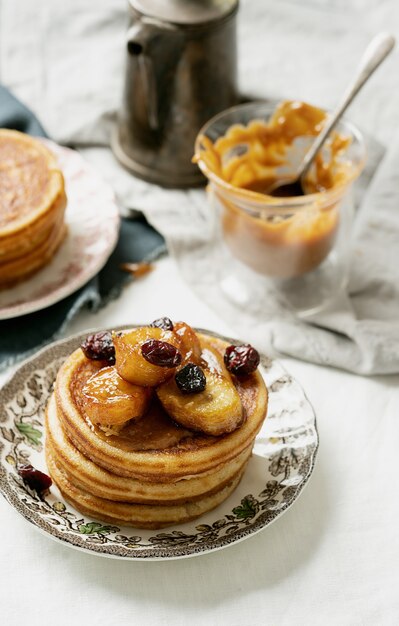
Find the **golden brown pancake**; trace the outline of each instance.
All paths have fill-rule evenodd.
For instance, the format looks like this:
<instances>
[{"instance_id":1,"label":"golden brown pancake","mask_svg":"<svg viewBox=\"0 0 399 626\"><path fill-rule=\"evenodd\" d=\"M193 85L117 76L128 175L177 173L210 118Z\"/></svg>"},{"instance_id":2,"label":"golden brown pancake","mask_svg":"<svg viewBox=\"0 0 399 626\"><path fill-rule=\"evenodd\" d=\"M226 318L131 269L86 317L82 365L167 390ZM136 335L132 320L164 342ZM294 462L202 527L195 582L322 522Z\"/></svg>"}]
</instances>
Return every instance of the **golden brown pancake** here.
<instances>
[{"instance_id":1,"label":"golden brown pancake","mask_svg":"<svg viewBox=\"0 0 399 626\"><path fill-rule=\"evenodd\" d=\"M230 482L215 493L207 495L192 502L188 501L181 504L158 505L146 504L137 504L107 500L96 496L83 490L67 477L52 455L47 452L47 463L50 473L66 500L70 502L75 508L84 514L108 522L133 526L140 528L158 529L168 525L188 522L209 511L219 505L231 494L238 484L244 471L244 466L240 471Z\"/></svg>"},{"instance_id":2,"label":"golden brown pancake","mask_svg":"<svg viewBox=\"0 0 399 626\"><path fill-rule=\"evenodd\" d=\"M256 372L242 381L236 379L235 383L241 397L247 419L242 426L228 435L217 437L213 437L187 430L173 423L164 411L158 409L158 405L153 404L145 418L134 424L128 424L125 433L123 429L119 436L109 437L89 421L82 412L80 396L82 388L89 376L100 367L97 363L87 359L79 348L68 358L59 371L55 388L58 416L67 435L76 447L100 466L120 475L145 480L174 480L191 474L202 473L213 470L216 466L235 457L251 443L260 429L264 419L267 403L267 391L260 373ZM220 340L200 335L202 346L209 344L223 353L226 344Z\"/></svg>"},{"instance_id":3,"label":"golden brown pancake","mask_svg":"<svg viewBox=\"0 0 399 626\"><path fill-rule=\"evenodd\" d=\"M63 187L59 194L47 212L34 222L30 224L22 231L16 231L13 235L9 235L0 239L0 263L4 263L12 260L30 252L49 238L56 223L60 223L63 219L67 203Z\"/></svg>"},{"instance_id":4,"label":"golden brown pancake","mask_svg":"<svg viewBox=\"0 0 399 626\"><path fill-rule=\"evenodd\" d=\"M220 466L214 473L195 476L187 479L171 482L155 482L143 481L116 475L100 467L81 453L70 441L65 434L57 416L55 397L53 394L46 412L46 443L47 455L55 459L59 468L63 470L68 479L78 487L99 497L124 502L155 504L176 504L197 499L205 494L211 495L222 487L229 483L250 457L252 446L243 451L232 463Z\"/></svg>"},{"instance_id":5,"label":"golden brown pancake","mask_svg":"<svg viewBox=\"0 0 399 626\"><path fill-rule=\"evenodd\" d=\"M48 238L32 251L22 256L5 263L0 263L0 288L9 286L13 286L35 273L49 262L62 243L68 230L62 219L61 224L56 224L51 231Z\"/></svg>"},{"instance_id":6,"label":"golden brown pancake","mask_svg":"<svg viewBox=\"0 0 399 626\"><path fill-rule=\"evenodd\" d=\"M46 424L46 455L50 473L65 497L80 511L103 520L154 528L191 519L215 507L231 493L240 479L251 453L255 438L263 423L267 407L267 391L261 374L257 371L241 380L232 377L243 404L244 421L234 432L219 436L211 436L182 427L171 420L155 394L147 413L137 422L129 422L116 434L108 435L98 426L92 423L85 413L82 398L82 390L86 382L102 365L97 362L87 359L79 347L65 362L58 373L53 396L47 407ZM223 354L228 343L202 333L199 337L202 349L210 348Z\"/></svg>"},{"instance_id":7,"label":"golden brown pancake","mask_svg":"<svg viewBox=\"0 0 399 626\"><path fill-rule=\"evenodd\" d=\"M63 176L53 155L41 141L17 131L0 128L0 288L10 286L28 277L48 263L58 248L64 237L66 232L63 220L66 204Z\"/></svg>"}]
</instances>

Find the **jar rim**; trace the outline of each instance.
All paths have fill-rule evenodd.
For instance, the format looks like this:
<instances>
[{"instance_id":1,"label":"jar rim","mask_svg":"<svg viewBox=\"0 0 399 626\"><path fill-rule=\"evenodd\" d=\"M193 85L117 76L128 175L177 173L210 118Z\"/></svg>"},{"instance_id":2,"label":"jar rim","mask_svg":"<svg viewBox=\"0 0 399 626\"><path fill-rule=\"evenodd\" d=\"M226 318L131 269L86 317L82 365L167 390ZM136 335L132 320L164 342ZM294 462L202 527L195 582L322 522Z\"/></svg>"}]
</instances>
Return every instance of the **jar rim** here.
<instances>
[{"instance_id":1,"label":"jar rim","mask_svg":"<svg viewBox=\"0 0 399 626\"><path fill-rule=\"evenodd\" d=\"M245 210L262 212L269 208L274 211L299 210L314 203L328 205L335 202L342 197L353 182L357 179L364 168L367 157L367 151L362 133L357 127L342 117L339 123L343 123L360 148L361 154L359 161L353 169L345 183L336 185L330 189L306 195L280 198L235 186L225 180L210 170L200 155L201 138L215 123L231 114L257 107L264 107L265 112L272 112L282 100L267 100L265 101L257 101L233 106L215 115L202 126L197 135L195 142L194 158L198 166L209 181L226 191L229 196L233 195L248 203L248 207L239 207ZM328 109L321 109L329 114Z\"/></svg>"}]
</instances>

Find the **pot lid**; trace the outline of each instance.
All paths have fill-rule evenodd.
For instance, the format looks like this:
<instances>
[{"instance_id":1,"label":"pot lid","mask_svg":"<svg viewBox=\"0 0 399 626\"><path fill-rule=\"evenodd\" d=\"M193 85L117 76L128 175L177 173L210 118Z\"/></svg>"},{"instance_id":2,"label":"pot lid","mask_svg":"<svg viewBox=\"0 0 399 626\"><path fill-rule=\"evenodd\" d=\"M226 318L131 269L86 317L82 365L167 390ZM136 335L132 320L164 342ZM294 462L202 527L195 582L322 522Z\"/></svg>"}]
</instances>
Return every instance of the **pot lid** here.
<instances>
[{"instance_id":1,"label":"pot lid","mask_svg":"<svg viewBox=\"0 0 399 626\"><path fill-rule=\"evenodd\" d=\"M147 17L184 26L195 26L217 21L226 17L237 9L238 5L238 0L129 0L130 6L136 11Z\"/></svg>"}]
</instances>

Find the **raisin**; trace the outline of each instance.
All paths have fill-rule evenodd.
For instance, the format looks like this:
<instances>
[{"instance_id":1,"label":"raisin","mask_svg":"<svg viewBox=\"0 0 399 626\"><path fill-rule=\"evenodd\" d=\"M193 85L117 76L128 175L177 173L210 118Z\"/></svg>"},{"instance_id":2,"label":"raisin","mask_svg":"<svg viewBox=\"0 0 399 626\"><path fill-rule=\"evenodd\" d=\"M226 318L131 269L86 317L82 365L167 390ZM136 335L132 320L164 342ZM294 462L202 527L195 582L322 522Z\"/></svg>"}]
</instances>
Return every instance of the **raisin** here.
<instances>
[{"instance_id":1,"label":"raisin","mask_svg":"<svg viewBox=\"0 0 399 626\"><path fill-rule=\"evenodd\" d=\"M153 321L150 325L150 327L156 327L165 330L173 331L174 327L173 322L167 317L163 317Z\"/></svg>"},{"instance_id":2,"label":"raisin","mask_svg":"<svg viewBox=\"0 0 399 626\"><path fill-rule=\"evenodd\" d=\"M232 346L234 345L229 346L225 351L224 360L226 367L230 372L238 376L250 374L255 371L259 364L260 358L258 351L247 343L246 345Z\"/></svg>"},{"instance_id":3,"label":"raisin","mask_svg":"<svg viewBox=\"0 0 399 626\"><path fill-rule=\"evenodd\" d=\"M23 481L30 489L35 490L39 495L45 492L52 486L52 479L46 474L36 469L30 464L24 464L17 467L18 474L22 477Z\"/></svg>"},{"instance_id":4,"label":"raisin","mask_svg":"<svg viewBox=\"0 0 399 626\"><path fill-rule=\"evenodd\" d=\"M175 379L177 386L182 393L187 394L192 394L204 391L206 384L206 377L201 367L191 362L190 362L175 374Z\"/></svg>"},{"instance_id":5,"label":"raisin","mask_svg":"<svg viewBox=\"0 0 399 626\"><path fill-rule=\"evenodd\" d=\"M92 360L104 360L110 365L115 364L115 349L113 343L111 334L107 331L103 331L87 336L81 345L81 348L86 357Z\"/></svg>"},{"instance_id":6,"label":"raisin","mask_svg":"<svg viewBox=\"0 0 399 626\"><path fill-rule=\"evenodd\" d=\"M170 368L178 366L181 362L182 358L181 354L175 346L167 342L155 339L151 339L144 342L141 347L141 352L143 356L149 363L162 367L168 367Z\"/></svg>"}]
</instances>

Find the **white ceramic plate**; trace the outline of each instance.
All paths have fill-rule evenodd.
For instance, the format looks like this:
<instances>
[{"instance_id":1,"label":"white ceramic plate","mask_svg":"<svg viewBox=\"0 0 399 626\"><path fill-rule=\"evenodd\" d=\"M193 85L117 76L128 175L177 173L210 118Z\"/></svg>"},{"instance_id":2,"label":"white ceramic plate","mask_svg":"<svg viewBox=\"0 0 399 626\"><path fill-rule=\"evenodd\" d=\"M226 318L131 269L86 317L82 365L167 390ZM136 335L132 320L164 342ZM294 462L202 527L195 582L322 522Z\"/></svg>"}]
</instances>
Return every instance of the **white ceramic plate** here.
<instances>
[{"instance_id":1,"label":"white ceramic plate","mask_svg":"<svg viewBox=\"0 0 399 626\"><path fill-rule=\"evenodd\" d=\"M119 213L112 189L76 151L60 146L49 140L42 140L56 155L65 179L65 184L68 201L65 218L68 229L67 237L49 265L27 280L13 288L0 291L0 320L13 318L45 308L66 297L88 282L104 265L116 244L119 230Z\"/></svg>"},{"instance_id":2,"label":"white ceramic plate","mask_svg":"<svg viewBox=\"0 0 399 626\"><path fill-rule=\"evenodd\" d=\"M16 464L29 462L36 468L47 472L43 449L43 418L45 406L51 393L57 370L66 357L78 346L85 335L80 335L50 345L21 366L1 391L0 410L0 490L11 505L32 524L49 536L71 546L100 555L136 560L160 560L187 557L210 552L236 543L260 531L280 516L296 500L313 471L318 445L318 437L314 412L301 387L277 362L262 356L262 370L269 392L268 416L254 446L254 451L241 482L231 496L217 508L194 521L157 531L115 526L85 517L65 501L56 487L52 486L50 494L42 500L24 484L16 471ZM233 344L233 339L221 337Z\"/></svg>"}]
</instances>

